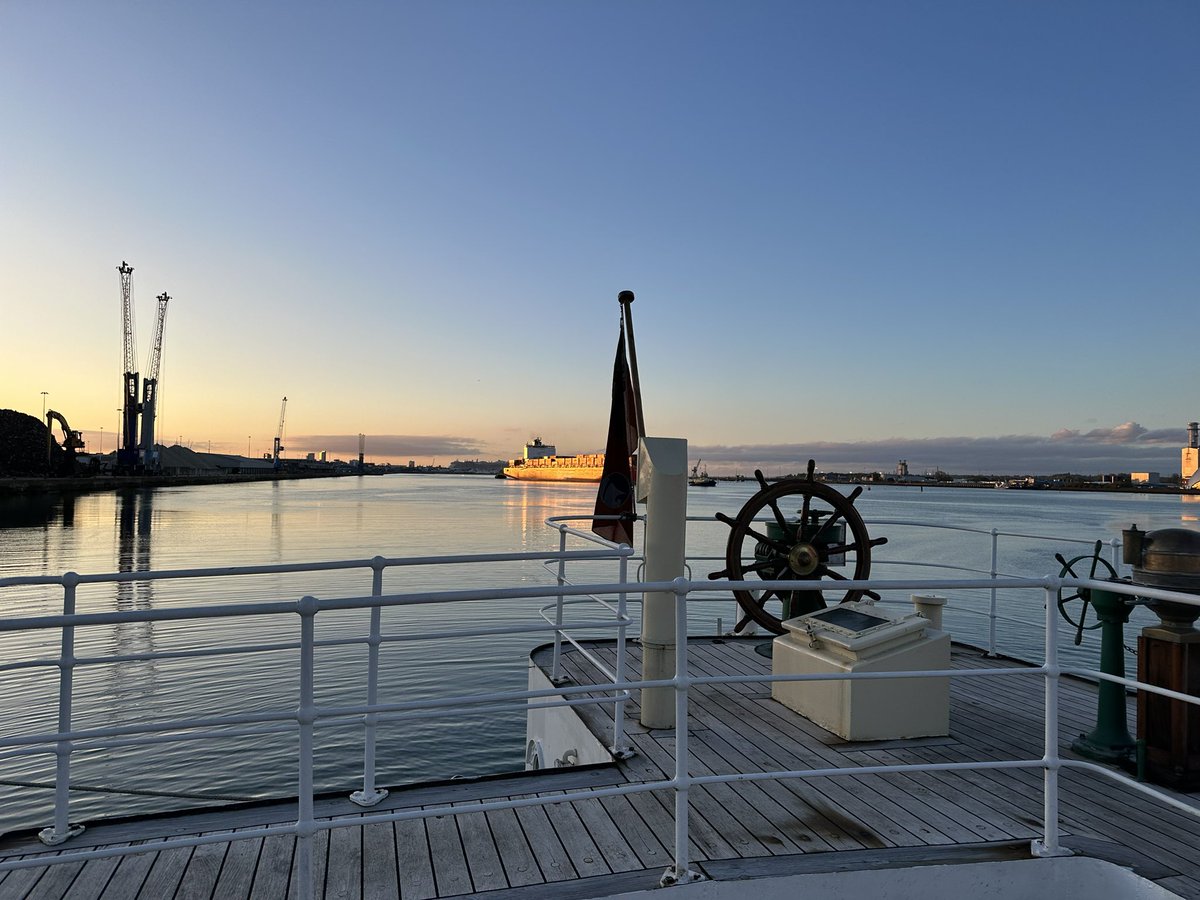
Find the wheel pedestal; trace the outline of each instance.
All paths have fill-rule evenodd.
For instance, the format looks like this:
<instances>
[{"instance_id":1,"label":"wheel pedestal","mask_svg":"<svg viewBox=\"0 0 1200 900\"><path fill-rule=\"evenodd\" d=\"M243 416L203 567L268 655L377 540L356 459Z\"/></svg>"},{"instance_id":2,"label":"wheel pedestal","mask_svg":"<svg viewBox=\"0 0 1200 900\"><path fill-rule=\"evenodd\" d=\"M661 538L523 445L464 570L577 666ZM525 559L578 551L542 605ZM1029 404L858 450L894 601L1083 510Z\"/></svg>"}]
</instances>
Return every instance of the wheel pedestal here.
<instances>
[{"instance_id":1,"label":"wheel pedestal","mask_svg":"<svg viewBox=\"0 0 1200 900\"><path fill-rule=\"evenodd\" d=\"M1099 762L1132 765L1136 743L1127 728L1126 687L1102 679L1099 684L1097 710L1097 723L1093 730L1072 742L1071 748L1080 755ZM1128 598L1112 592L1095 589L1090 592L1090 602L1101 624L1101 653L1100 672L1117 677L1125 678L1123 627L1129 619L1131 608Z\"/></svg>"}]
</instances>

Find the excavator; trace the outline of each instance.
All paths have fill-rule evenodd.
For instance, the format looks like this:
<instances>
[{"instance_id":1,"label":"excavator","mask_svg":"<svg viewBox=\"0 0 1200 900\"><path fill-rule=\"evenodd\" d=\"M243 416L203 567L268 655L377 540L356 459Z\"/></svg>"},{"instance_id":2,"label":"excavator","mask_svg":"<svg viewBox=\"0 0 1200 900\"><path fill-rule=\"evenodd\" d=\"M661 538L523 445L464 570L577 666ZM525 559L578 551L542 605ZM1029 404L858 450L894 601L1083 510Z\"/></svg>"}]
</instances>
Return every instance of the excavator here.
<instances>
[{"instance_id":1,"label":"excavator","mask_svg":"<svg viewBox=\"0 0 1200 900\"><path fill-rule=\"evenodd\" d=\"M75 474L76 453L84 448L81 432L71 429L65 417L60 413L54 410L46 410L47 454L47 466L49 472L53 467L53 459L52 452L53 446L52 423L57 421L63 433L62 449L65 455L57 474L68 475Z\"/></svg>"}]
</instances>

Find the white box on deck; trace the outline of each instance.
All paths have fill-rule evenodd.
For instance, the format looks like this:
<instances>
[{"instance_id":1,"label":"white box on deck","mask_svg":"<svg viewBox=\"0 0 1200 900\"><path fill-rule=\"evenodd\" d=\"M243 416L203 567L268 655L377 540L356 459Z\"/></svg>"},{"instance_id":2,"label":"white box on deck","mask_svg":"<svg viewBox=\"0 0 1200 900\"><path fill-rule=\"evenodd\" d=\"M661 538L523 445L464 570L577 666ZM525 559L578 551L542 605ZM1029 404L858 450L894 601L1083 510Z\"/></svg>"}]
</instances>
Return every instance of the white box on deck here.
<instances>
[{"instance_id":1,"label":"white box on deck","mask_svg":"<svg viewBox=\"0 0 1200 900\"><path fill-rule=\"evenodd\" d=\"M772 671L776 675L939 670L950 669L950 635L930 628L927 620L913 613L905 615L893 614L866 603L847 603L784 621L788 632L774 639ZM848 740L878 740L947 735L949 731L949 679L945 677L901 677L876 679L773 682L772 697L817 724Z\"/></svg>"}]
</instances>

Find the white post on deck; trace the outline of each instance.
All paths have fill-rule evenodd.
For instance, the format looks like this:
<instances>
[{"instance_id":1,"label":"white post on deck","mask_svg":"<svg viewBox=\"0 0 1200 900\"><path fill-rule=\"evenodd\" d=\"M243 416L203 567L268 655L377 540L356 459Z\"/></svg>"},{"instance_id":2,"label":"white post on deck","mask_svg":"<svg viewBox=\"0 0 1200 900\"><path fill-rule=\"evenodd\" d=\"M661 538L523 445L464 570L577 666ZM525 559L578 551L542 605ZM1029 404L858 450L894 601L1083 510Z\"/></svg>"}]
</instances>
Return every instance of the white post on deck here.
<instances>
[{"instance_id":1,"label":"white post on deck","mask_svg":"<svg viewBox=\"0 0 1200 900\"><path fill-rule=\"evenodd\" d=\"M388 795L388 790L375 787L378 713L369 712L364 715L364 768L362 789L351 794L349 799L360 806L369 807L377 804ZM374 707L378 702L378 676L380 647L382 642L381 627L381 607L377 605L371 608L368 652L367 705ZM372 561L372 597L381 597L384 562L382 557L376 556Z\"/></svg>"},{"instance_id":2,"label":"white post on deck","mask_svg":"<svg viewBox=\"0 0 1200 900\"><path fill-rule=\"evenodd\" d=\"M295 859L298 900L312 900L315 896L313 837L315 832L313 786L315 703L315 662L314 658L316 599L307 595L299 601L298 610L301 617L301 638L299 708L296 715L299 733L298 812L296 826L297 842Z\"/></svg>"},{"instance_id":3,"label":"white post on deck","mask_svg":"<svg viewBox=\"0 0 1200 900\"><path fill-rule=\"evenodd\" d=\"M1058 605L1056 587L1046 586L1045 591L1045 665L1047 670L1045 683L1044 786L1043 838L1031 843L1031 854L1041 857L1070 856L1072 852L1061 847L1059 843L1059 811L1058 778L1060 759L1058 747L1059 689L1060 668L1058 663L1057 642Z\"/></svg>"},{"instance_id":4,"label":"white post on deck","mask_svg":"<svg viewBox=\"0 0 1200 900\"><path fill-rule=\"evenodd\" d=\"M996 657L997 589L993 586L990 592L989 633L989 640L987 657ZM991 561L990 576L994 583L997 576L998 550L998 532L997 528L991 528Z\"/></svg>"},{"instance_id":5,"label":"white post on deck","mask_svg":"<svg viewBox=\"0 0 1200 900\"><path fill-rule=\"evenodd\" d=\"M704 875L690 869L689 846L690 777L689 764L689 735L688 720L690 679L687 660L688 644L687 602L688 594L687 582L680 576L674 593L675 631L677 642L674 676L674 692L675 743L674 864L660 879L660 887L704 880Z\"/></svg>"},{"instance_id":6,"label":"white post on deck","mask_svg":"<svg viewBox=\"0 0 1200 900\"><path fill-rule=\"evenodd\" d=\"M68 739L61 739L56 746L55 810L53 826L41 830L38 835L40 842L52 846L60 844L83 831L84 825L69 825L69 800L71 757L73 742ZM58 706L58 733L70 733L72 725L73 689L73 673L76 662L74 654L74 624L65 624L61 632L59 701ZM63 616L73 616L76 611L76 592L79 576L74 572L68 572L63 577L64 595Z\"/></svg>"},{"instance_id":7,"label":"white post on deck","mask_svg":"<svg viewBox=\"0 0 1200 900\"><path fill-rule=\"evenodd\" d=\"M566 680L560 671L564 616L564 595L560 590L556 599L555 626L552 662L550 677L551 684L562 685ZM567 538L567 525L561 523L558 527L559 533L559 554L557 570L557 584L561 589L566 581L565 575L566 561L565 557Z\"/></svg>"},{"instance_id":8,"label":"white post on deck","mask_svg":"<svg viewBox=\"0 0 1200 900\"><path fill-rule=\"evenodd\" d=\"M617 649L615 680L619 684L626 680L626 641L627 593L624 589L628 578L628 556L622 555L619 561L619 581L623 588L618 597L617 616L618 620ZM625 697L628 693L624 688L616 692L617 701L614 705L613 745L610 749L614 756L624 759L631 755L631 748L626 745L624 731Z\"/></svg>"},{"instance_id":9,"label":"white post on deck","mask_svg":"<svg viewBox=\"0 0 1200 900\"><path fill-rule=\"evenodd\" d=\"M684 574L687 489L687 440L679 438L647 438L639 441L637 488L638 500L646 504L644 582L671 582ZM643 680L671 679L675 668L675 592L669 591L649 591L644 595L642 623ZM675 720L675 691L668 686L641 690L641 724L648 728L670 728Z\"/></svg>"}]
</instances>

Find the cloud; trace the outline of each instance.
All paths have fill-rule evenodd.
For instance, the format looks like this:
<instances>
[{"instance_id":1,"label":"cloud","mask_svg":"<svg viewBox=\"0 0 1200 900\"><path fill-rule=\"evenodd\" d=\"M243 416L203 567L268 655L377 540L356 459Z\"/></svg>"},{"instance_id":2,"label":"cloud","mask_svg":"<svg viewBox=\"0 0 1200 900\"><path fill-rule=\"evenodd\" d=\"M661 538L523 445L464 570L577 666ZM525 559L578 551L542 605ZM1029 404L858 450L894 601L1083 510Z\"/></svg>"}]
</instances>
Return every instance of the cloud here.
<instances>
[{"instance_id":1,"label":"cloud","mask_svg":"<svg viewBox=\"0 0 1200 900\"><path fill-rule=\"evenodd\" d=\"M441 457L476 458L482 451L484 443L476 438L434 435L369 435L365 436L365 451L370 458ZM285 442L291 450L326 450L332 453L357 457L359 443L358 434L345 435L289 435Z\"/></svg>"},{"instance_id":2,"label":"cloud","mask_svg":"<svg viewBox=\"0 0 1200 900\"><path fill-rule=\"evenodd\" d=\"M1095 428L1085 433L1063 428L1050 435L1008 435L985 437L894 438L857 442L820 442L732 445L691 445L690 456L703 458L710 471L724 473L762 468L770 474L801 473L810 457L825 471L892 471L899 460L905 459L914 474L939 469L956 474L1047 474L1067 472L1082 474L1141 471L1175 472L1179 466L1179 450L1187 443L1184 429L1149 430L1134 421L1110 427Z\"/></svg>"}]
</instances>

